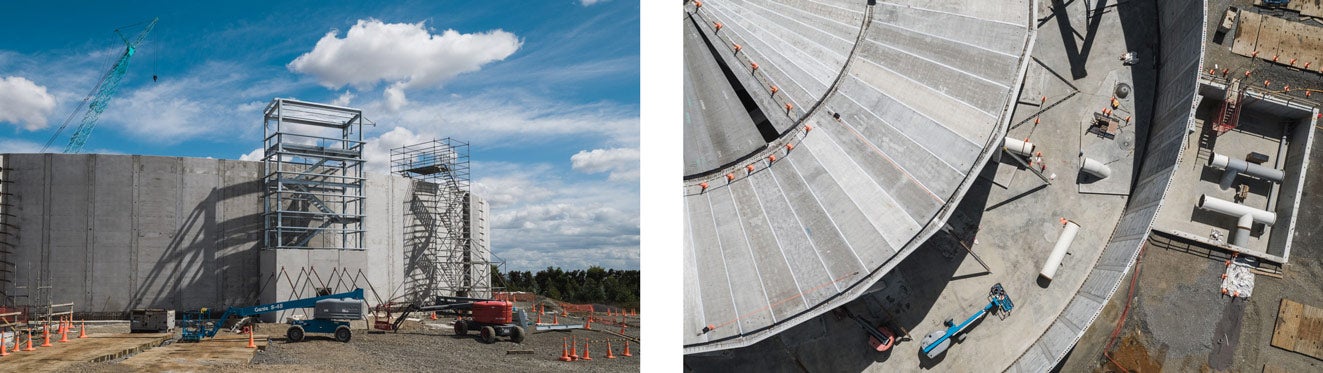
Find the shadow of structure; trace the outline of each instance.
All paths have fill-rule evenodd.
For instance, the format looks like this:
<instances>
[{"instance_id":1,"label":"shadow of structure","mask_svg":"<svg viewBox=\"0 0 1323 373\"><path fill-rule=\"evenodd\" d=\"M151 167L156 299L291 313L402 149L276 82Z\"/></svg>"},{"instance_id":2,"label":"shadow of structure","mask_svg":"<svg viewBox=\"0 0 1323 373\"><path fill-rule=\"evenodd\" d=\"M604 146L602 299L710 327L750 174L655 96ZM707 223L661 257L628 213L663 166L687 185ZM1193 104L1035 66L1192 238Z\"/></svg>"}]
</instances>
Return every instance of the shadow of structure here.
<instances>
[{"instance_id":1,"label":"shadow of structure","mask_svg":"<svg viewBox=\"0 0 1323 373\"><path fill-rule=\"evenodd\" d=\"M908 340L904 338L906 333L921 323L943 291L955 281L966 281L988 275L987 271L957 274L970 253L961 245L970 245L982 218L992 186L990 180L979 178L973 184L948 220L948 228L936 233L859 298L842 307L874 325L885 325L896 334L896 345L917 344L922 336L912 334ZM869 343L869 336L855 320L829 312L798 325L778 335L744 348L686 355L683 363L687 371L704 372L724 371L732 367L753 371L785 371L796 367L804 371L860 371L874 364L887 361L893 352L878 353ZM986 167L994 169L999 165L990 161ZM952 315L963 319L968 315Z\"/></svg>"},{"instance_id":2,"label":"shadow of structure","mask_svg":"<svg viewBox=\"0 0 1323 373\"><path fill-rule=\"evenodd\" d=\"M258 300L258 283L257 278L259 239L263 226L260 214L249 214L218 221L218 206L226 200L240 198L255 199L262 187L259 179L212 189L210 193L196 205L174 230L167 246L162 249L156 257L143 258L144 254L150 255L152 248L144 247L137 248L140 262L149 261L153 263L137 283L130 300L122 309L99 309L100 313L124 316L132 309L145 307L158 308L189 309L204 307L220 309L230 305L255 304Z\"/></svg>"}]
</instances>

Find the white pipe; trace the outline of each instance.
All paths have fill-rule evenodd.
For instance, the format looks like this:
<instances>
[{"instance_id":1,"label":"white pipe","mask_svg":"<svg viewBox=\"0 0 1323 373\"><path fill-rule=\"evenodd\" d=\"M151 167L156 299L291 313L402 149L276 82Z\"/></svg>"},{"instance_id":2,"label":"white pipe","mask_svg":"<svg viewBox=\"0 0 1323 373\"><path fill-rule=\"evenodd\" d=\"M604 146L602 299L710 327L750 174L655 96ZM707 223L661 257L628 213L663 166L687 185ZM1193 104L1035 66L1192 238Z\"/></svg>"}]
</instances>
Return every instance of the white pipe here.
<instances>
[{"instance_id":1,"label":"white pipe","mask_svg":"<svg viewBox=\"0 0 1323 373\"><path fill-rule=\"evenodd\" d=\"M1238 173L1242 173L1277 183L1281 183L1284 178L1284 171L1262 166L1257 164L1250 163L1244 160L1240 159L1231 158L1224 155L1215 153L1210 160L1209 165L1216 168L1225 170L1223 177L1220 184L1223 190L1231 189L1231 184Z\"/></svg>"},{"instance_id":2,"label":"white pipe","mask_svg":"<svg viewBox=\"0 0 1323 373\"><path fill-rule=\"evenodd\" d=\"M1111 173L1110 167L1103 163L1093 159L1085 157L1081 167L1084 172L1097 177L1100 179L1104 179L1109 177Z\"/></svg>"},{"instance_id":3,"label":"white pipe","mask_svg":"<svg viewBox=\"0 0 1323 373\"><path fill-rule=\"evenodd\" d=\"M1245 215L1251 215L1254 222L1264 224L1270 226L1274 224L1277 216L1275 213L1236 203L1212 197L1205 194L1200 196L1197 207L1203 209L1235 217L1241 217Z\"/></svg>"},{"instance_id":4,"label":"white pipe","mask_svg":"<svg viewBox=\"0 0 1323 373\"><path fill-rule=\"evenodd\" d=\"M1251 229L1253 224L1253 216L1250 214L1245 214L1238 219L1237 228L1232 237L1231 244L1242 247L1247 247Z\"/></svg>"},{"instance_id":5,"label":"white pipe","mask_svg":"<svg viewBox=\"0 0 1323 373\"><path fill-rule=\"evenodd\" d=\"M1079 225L1072 221L1067 221L1054 247L1042 269L1039 275L1050 281L1052 280L1056 272L1060 266L1079 229Z\"/></svg>"},{"instance_id":6,"label":"white pipe","mask_svg":"<svg viewBox=\"0 0 1323 373\"><path fill-rule=\"evenodd\" d=\"M1026 157L1032 157L1036 148L1036 147L1033 143L1009 137L1004 138L1004 150Z\"/></svg>"}]
</instances>

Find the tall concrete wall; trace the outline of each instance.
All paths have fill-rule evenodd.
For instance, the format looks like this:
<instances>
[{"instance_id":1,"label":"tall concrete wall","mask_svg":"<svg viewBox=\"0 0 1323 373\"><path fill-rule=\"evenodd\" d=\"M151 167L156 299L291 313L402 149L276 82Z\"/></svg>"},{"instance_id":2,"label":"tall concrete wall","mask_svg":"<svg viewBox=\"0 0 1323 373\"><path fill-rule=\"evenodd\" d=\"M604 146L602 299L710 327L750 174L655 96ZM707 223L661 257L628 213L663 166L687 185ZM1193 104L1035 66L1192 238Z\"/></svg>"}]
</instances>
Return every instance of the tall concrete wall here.
<instances>
[{"instance_id":1,"label":"tall concrete wall","mask_svg":"<svg viewBox=\"0 0 1323 373\"><path fill-rule=\"evenodd\" d=\"M1198 75L1201 68L1205 36L1206 4L1201 0L1166 0L1157 2L1160 39L1160 53L1156 100L1138 177L1127 206L1097 262L1078 292L1058 318L1008 370L1012 371L1039 372L1051 370L1071 349L1096 318L1130 269L1139 250L1144 243L1161 206L1180 158L1197 103Z\"/></svg>"},{"instance_id":2,"label":"tall concrete wall","mask_svg":"<svg viewBox=\"0 0 1323 373\"><path fill-rule=\"evenodd\" d=\"M48 299L35 299L37 286L50 286L49 302L76 302L77 311L115 317L132 308L155 307L179 309L218 308L285 300L296 294L307 296L326 286L337 292L353 286L372 287L383 300L401 296L406 247L402 235L405 205L415 182L398 176L369 175L367 182L367 247L364 251L302 250L261 251L261 164L257 162L169 157L114 155L0 154L4 172L8 223L0 239L13 248L0 251L0 263L14 275L0 280L5 301L18 304L44 302ZM369 303L379 301L369 292Z\"/></svg>"}]
</instances>

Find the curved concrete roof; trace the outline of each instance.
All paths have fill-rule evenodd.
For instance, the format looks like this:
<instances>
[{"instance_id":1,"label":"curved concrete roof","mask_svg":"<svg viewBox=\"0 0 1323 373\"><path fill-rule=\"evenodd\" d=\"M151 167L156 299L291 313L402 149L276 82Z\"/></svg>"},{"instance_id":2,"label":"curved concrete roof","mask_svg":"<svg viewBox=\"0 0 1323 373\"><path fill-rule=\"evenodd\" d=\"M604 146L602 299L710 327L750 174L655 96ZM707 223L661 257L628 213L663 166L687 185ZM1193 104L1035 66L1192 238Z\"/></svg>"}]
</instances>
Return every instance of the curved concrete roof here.
<instances>
[{"instance_id":1,"label":"curved concrete roof","mask_svg":"<svg viewBox=\"0 0 1323 373\"><path fill-rule=\"evenodd\" d=\"M702 33L715 57L728 66L738 85L763 112L779 136L761 149L717 168L692 172L685 184L685 352L694 353L744 346L768 337L856 298L937 230L999 145L1033 45L1033 2L1027 0L930 2L905 0L868 5L859 0L705 0L701 8L687 3L686 28ZM748 143L729 139L692 141L688 137L752 135L747 131L694 129L686 122L686 144ZM686 165L723 163L692 160L721 149L686 149ZM749 125L743 121L713 123L710 115L704 126ZM686 115L708 110L686 101ZM710 80L685 82L689 86L726 84ZM687 45L686 60L698 58Z\"/></svg>"}]
</instances>

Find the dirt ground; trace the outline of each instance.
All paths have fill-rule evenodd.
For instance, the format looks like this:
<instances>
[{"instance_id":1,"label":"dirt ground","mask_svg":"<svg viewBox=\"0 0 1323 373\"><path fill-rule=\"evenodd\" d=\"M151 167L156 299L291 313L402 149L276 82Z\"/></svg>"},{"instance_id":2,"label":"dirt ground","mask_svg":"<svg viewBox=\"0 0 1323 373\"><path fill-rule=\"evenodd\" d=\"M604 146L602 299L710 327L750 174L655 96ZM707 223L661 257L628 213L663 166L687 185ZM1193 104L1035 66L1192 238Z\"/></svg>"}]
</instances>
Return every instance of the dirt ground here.
<instances>
[{"instance_id":1,"label":"dirt ground","mask_svg":"<svg viewBox=\"0 0 1323 373\"><path fill-rule=\"evenodd\" d=\"M502 371L551 371L606 372L639 371L642 346L631 341L630 347L633 357L620 357L624 347L619 337L604 332L583 330L539 332L528 335L521 345L499 338L495 344L483 344L472 332L466 337L455 336L447 320L417 322L407 321L398 333L362 330L355 330L351 341L347 343L335 342L330 336L310 335L304 342L288 343L281 337L272 337L267 349L258 351L250 364L213 365L198 367L197 371L243 372L250 371L313 372L382 371L482 371L497 367ZM564 362L557 360L562 354L562 339L571 337L580 341L578 354L584 355L582 340L586 338L591 342L591 361ZM129 372L134 370L118 361L79 364L70 371L96 372ZM279 324L266 324L257 329L257 333L268 333L274 336L283 336L283 326ZM606 339L610 339L616 359L606 359ZM637 338L637 319L633 319L626 334ZM514 353L508 351L532 351L532 354Z\"/></svg>"}]
</instances>

